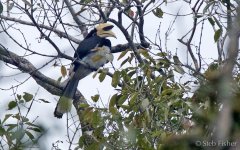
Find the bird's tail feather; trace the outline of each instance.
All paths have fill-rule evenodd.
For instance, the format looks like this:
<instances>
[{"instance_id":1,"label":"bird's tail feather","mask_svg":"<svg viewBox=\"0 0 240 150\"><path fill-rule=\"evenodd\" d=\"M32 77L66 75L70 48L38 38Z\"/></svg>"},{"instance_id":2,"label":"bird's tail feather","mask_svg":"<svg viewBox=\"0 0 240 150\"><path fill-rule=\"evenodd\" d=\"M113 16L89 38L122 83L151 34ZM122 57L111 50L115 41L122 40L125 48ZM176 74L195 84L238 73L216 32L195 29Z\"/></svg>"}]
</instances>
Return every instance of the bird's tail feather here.
<instances>
[{"instance_id":1,"label":"bird's tail feather","mask_svg":"<svg viewBox=\"0 0 240 150\"><path fill-rule=\"evenodd\" d=\"M83 66L78 66L78 68L71 76L63 91L63 93L59 100L54 112L54 116L58 118L62 118L63 114L70 111L71 109L73 99L72 101L72 99L76 92L79 80L80 80L85 77L92 72L92 70L87 68Z\"/></svg>"}]
</instances>

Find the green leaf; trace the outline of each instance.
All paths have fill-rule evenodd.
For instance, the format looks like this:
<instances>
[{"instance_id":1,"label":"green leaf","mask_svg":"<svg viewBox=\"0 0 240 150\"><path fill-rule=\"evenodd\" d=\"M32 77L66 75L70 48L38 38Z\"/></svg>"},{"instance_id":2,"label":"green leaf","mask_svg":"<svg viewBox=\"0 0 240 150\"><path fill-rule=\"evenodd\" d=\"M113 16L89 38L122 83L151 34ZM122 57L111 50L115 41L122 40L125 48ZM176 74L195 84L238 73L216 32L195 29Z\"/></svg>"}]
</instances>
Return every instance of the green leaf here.
<instances>
[{"instance_id":1,"label":"green leaf","mask_svg":"<svg viewBox=\"0 0 240 150\"><path fill-rule=\"evenodd\" d=\"M116 88L120 80L120 72L119 71L115 71L112 78L112 82L111 85L115 88Z\"/></svg>"},{"instance_id":2,"label":"green leaf","mask_svg":"<svg viewBox=\"0 0 240 150\"><path fill-rule=\"evenodd\" d=\"M214 1L210 1L212 2L208 2L206 6L205 6L203 10L203 14L205 14L210 7L216 2Z\"/></svg>"},{"instance_id":3,"label":"green leaf","mask_svg":"<svg viewBox=\"0 0 240 150\"><path fill-rule=\"evenodd\" d=\"M10 101L8 104L8 110L10 110L16 107L17 105L16 101Z\"/></svg>"},{"instance_id":4,"label":"green leaf","mask_svg":"<svg viewBox=\"0 0 240 150\"><path fill-rule=\"evenodd\" d=\"M209 17L208 20L213 27L215 25L215 21L213 19Z\"/></svg>"},{"instance_id":5,"label":"green leaf","mask_svg":"<svg viewBox=\"0 0 240 150\"><path fill-rule=\"evenodd\" d=\"M107 74L107 72L103 71L102 71L99 76L99 81L102 82L105 78Z\"/></svg>"},{"instance_id":6,"label":"green leaf","mask_svg":"<svg viewBox=\"0 0 240 150\"><path fill-rule=\"evenodd\" d=\"M178 57L179 56L173 56L174 63L177 64L182 64Z\"/></svg>"},{"instance_id":7,"label":"green leaf","mask_svg":"<svg viewBox=\"0 0 240 150\"><path fill-rule=\"evenodd\" d=\"M28 129L38 132L42 132L40 131L44 130L41 126L34 124L30 122L26 122L25 124L29 126ZM35 128L32 128L33 127Z\"/></svg>"},{"instance_id":8,"label":"green leaf","mask_svg":"<svg viewBox=\"0 0 240 150\"><path fill-rule=\"evenodd\" d=\"M2 122L2 124L10 117L14 114L6 114Z\"/></svg>"},{"instance_id":9,"label":"green leaf","mask_svg":"<svg viewBox=\"0 0 240 150\"><path fill-rule=\"evenodd\" d=\"M97 95L91 96L91 99L95 102L97 102L99 99L100 95L99 94L95 94Z\"/></svg>"},{"instance_id":10,"label":"green leaf","mask_svg":"<svg viewBox=\"0 0 240 150\"><path fill-rule=\"evenodd\" d=\"M85 109L84 116L84 120L89 123L92 123L93 117L93 111L90 109L86 110Z\"/></svg>"},{"instance_id":11,"label":"green leaf","mask_svg":"<svg viewBox=\"0 0 240 150\"><path fill-rule=\"evenodd\" d=\"M33 131L38 132L39 132L40 134L41 130L40 128L36 128L28 127L28 129Z\"/></svg>"},{"instance_id":12,"label":"green leaf","mask_svg":"<svg viewBox=\"0 0 240 150\"><path fill-rule=\"evenodd\" d=\"M214 40L216 43L219 39L222 33L222 29L219 29L215 32L214 36Z\"/></svg>"},{"instance_id":13,"label":"green leaf","mask_svg":"<svg viewBox=\"0 0 240 150\"><path fill-rule=\"evenodd\" d=\"M162 91L161 95L164 96L168 96L172 94L174 92L173 89L166 89Z\"/></svg>"},{"instance_id":14,"label":"green leaf","mask_svg":"<svg viewBox=\"0 0 240 150\"><path fill-rule=\"evenodd\" d=\"M161 8L156 8L156 11L153 11L153 13L156 17L161 18L163 17L163 12Z\"/></svg>"},{"instance_id":15,"label":"green leaf","mask_svg":"<svg viewBox=\"0 0 240 150\"><path fill-rule=\"evenodd\" d=\"M28 131L25 131L25 132L29 138L30 138L33 142L34 138L33 134Z\"/></svg>"},{"instance_id":16,"label":"green leaf","mask_svg":"<svg viewBox=\"0 0 240 150\"><path fill-rule=\"evenodd\" d=\"M120 66L122 67L127 61L128 63L129 58L130 57L127 58L122 62Z\"/></svg>"},{"instance_id":17,"label":"green leaf","mask_svg":"<svg viewBox=\"0 0 240 150\"><path fill-rule=\"evenodd\" d=\"M114 107L116 103L118 95L117 97L117 94L114 94L111 98L109 104L109 108L112 107Z\"/></svg>"},{"instance_id":18,"label":"green leaf","mask_svg":"<svg viewBox=\"0 0 240 150\"><path fill-rule=\"evenodd\" d=\"M30 120L26 117L23 116L21 117L23 122L28 122Z\"/></svg>"},{"instance_id":19,"label":"green leaf","mask_svg":"<svg viewBox=\"0 0 240 150\"><path fill-rule=\"evenodd\" d=\"M4 128L0 126L0 136L3 136L5 133L5 129Z\"/></svg>"},{"instance_id":20,"label":"green leaf","mask_svg":"<svg viewBox=\"0 0 240 150\"><path fill-rule=\"evenodd\" d=\"M134 57L135 59L135 55L132 53L130 53L130 57L128 57L128 61L131 65L131 61L133 60Z\"/></svg>"},{"instance_id":21,"label":"green leaf","mask_svg":"<svg viewBox=\"0 0 240 150\"><path fill-rule=\"evenodd\" d=\"M123 95L119 95L119 99L117 101L117 105L120 106L125 102L128 97L128 95L124 95L126 94Z\"/></svg>"},{"instance_id":22,"label":"green leaf","mask_svg":"<svg viewBox=\"0 0 240 150\"><path fill-rule=\"evenodd\" d=\"M131 79L131 77L127 74L126 70L122 70L121 73L122 71L122 76L123 80L125 83L129 83Z\"/></svg>"},{"instance_id":23,"label":"green leaf","mask_svg":"<svg viewBox=\"0 0 240 150\"><path fill-rule=\"evenodd\" d=\"M175 71L183 75L185 72L181 65L173 65Z\"/></svg>"},{"instance_id":24,"label":"green leaf","mask_svg":"<svg viewBox=\"0 0 240 150\"><path fill-rule=\"evenodd\" d=\"M14 5L14 3L9 3L7 6L7 11L13 10L12 9Z\"/></svg>"},{"instance_id":25,"label":"green leaf","mask_svg":"<svg viewBox=\"0 0 240 150\"><path fill-rule=\"evenodd\" d=\"M28 122L30 120L26 117L22 116L22 121L24 122Z\"/></svg>"},{"instance_id":26,"label":"green leaf","mask_svg":"<svg viewBox=\"0 0 240 150\"><path fill-rule=\"evenodd\" d=\"M89 107L89 104L85 103L80 103L79 106L81 108L85 108Z\"/></svg>"},{"instance_id":27,"label":"green leaf","mask_svg":"<svg viewBox=\"0 0 240 150\"><path fill-rule=\"evenodd\" d=\"M57 80L57 81L59 84L62 79L62 76L60 76Z\"/></svg>"},{"instance_id":28,"label":"green leaf","mask_svg":"<svg viewBox=\"0 0 240 150\"><path fill-rule=\"evenodd\" d=\"M109 112L113 114L114 115L118 113L118 112L117 108L113 107L110 107L109 110Z\"/></svg>"},{"instance_id":29,"label":"green leaf","mask_svg":"<svg viewBox=\"0 0 240 150\"><path fill-rule=\"evenodd\" d=\"M20 116L18 112L17 114L16 114L11 117L18 119L16 120L20 120Z\"/></svg>"},{"instance_id":30,"label":"green leaf","mask_svg":"<svg viewBox=\"0 0 240 150\"><path fill-rule=\"evenodd\" d=\"M82 3L87 4L91 2L93 0L81 0L80 3Z\"/></svg>"},{"instance_id":31,"label":"green leaf","mask_svg":"<svg viewBox=\"0 0 240 150\"><path fill-rule=\"evenodd\" d=\"M3 11L3 6L0 0L0 15Z\"/></svg>"},{"instance_id":32,"label":"green leaf","mask_svg":"<svg viewBox=\"0 0 240 150\"><path fill-rule=\"evenodd\" d=\"M29 93L25 92L24 91L23 99L27 102L31 101L33 99L33 95Z\"/></svg>"},{"instance_id":33,"label":"green leaf","mask_svg":"<svg viewBox=\"0 0 240 150\"><path fill-rule=\"evenodd\" d=\"M173 70L172 69L169 71L169 75L168 76L172 82L175 82Z\"/></svg>"},{"instance_id":34,"label":"green leaf","mask_svg":"<svg viewBox=\"0 0 240 150\"><path fill-rule=\"evenodd\" d=\"M64 78L67 74L67 70L66 67L62 65L61 68L61 73Z\"/></svg>"},{"instance_id":35,"label":"green leaf","mask_svg":"<svg viewBox=\"0 0 240 150\"><path fill-rule=\"evenodd\" d=\"M136 101L138 97L138 92L136 92L132 94L131 95L129 102L130 106L132 106L136 104Z\"/></svg>"},{"instance_id":36,"label":"green leaf","mask_svg":"<svg viewBox=\"0 0 240 150\"><path fill-rule=\"evenodd\" d=\"M145 58L150 59L151 58L147 50L145 49L138 49L138 50Z\"/></svg>"},{"instance_id":37,"label":"green leaf","mask_svg":"<svg viewBox=\"0 0 240 150\"><path fill-rule=\"evenodd\" d=\"M100 71L100 69L99 69L96 71L95 72L92 77L95 78L96 76Z\"/></svg>"},{"instance_id":38,"label":"green leaf","mask_svg":"<svg viewBox=\"0 0 240 150\"><path fill-rule=\"evenodd\" d=\"M18 94L17 95L17 99L20 100L21 100L22 96Z\"/></svg>"},{"instance_id":39,"label":"green leaf","mask_svg":"<svg viewBox=\"0 0 240 150\"><path fill-rule=\"evenodd\" d=\"M117 112L117 110L114 106L116 105L118 96L119 95L115 94L111 97L109 104L109 112L113 113L111 114L116 114Z\"/></svg>"},{"instance_id":40,"label":"green leaf","mask_svg":"<svg viewBox=\"0 0 240 150\"><path fill-rule=\"evenodd\" d=\"M101 145L100 142L93 142L93 143L87 146L85 150L93 150L96 149L94 150L100 149Z\"/></svg>"},{"instance_id":41,"label":"green leaf","mask_svg":"<svg viewBox=\"0 0 240 150\"><path fill-rule=\"evenodd\" d=\"M179 60L178 56L173 56L174 64L173 66L175 71L176 71L181 74L184 74L185 72L181 65L182 65L181 61Z\"/></svg>"},{"instance_id":42,"label":"green leaf","mask_svg":"<svg viewBox=\"0 0 240 150\"><path fill-rule=\"evenodd\" d=\"M30 122L29 122L24 123L29 126L31 126L39 128L39 126L34 124Z\"/></svg>"},{"instance_id":43,"label":"green leaf","mask_svg":"<svg viewBox=\"0 0 240 150\"><path fill-rule=\"evenodd\" d=\"M99 111L94 111L93 116L92 124L96 127L100 125L99 124L101 123L101 117L99 113Z\"/></svg>"},{"instance_id":44,"label":"green leaf","mask_svg":"<svg viewBox=\"0 0 240 150\"><path fill-rule=\"evenodd\" d=\"M31 7L31 3L26 0L22 0L24 3L30 7Z\"/></svg>"},{"instance_id":45,"label":"green leaf","mask_svg":"<svg viewBox=\"0 0 240 150\"><path fill-rule=\"evenodd\" d=\"M157 131L153 131L151 135L151 137L157 137L161 136L162 132L163 133L165 132Z\"/></svg>"},{"instance_id":46,"label":"green leaf","mask_svg":"<svg viewBox=\"0 0 240 150\"><path fill-rule=\"evenodd\" d=\"M132 106L126 105L121 105L121 108L125 110L128 110L129 113L129 109L131 111L132 110Z\"/></svg>"},{"instance_id":47,"label":"green leaf","mask_svg":"<svg viewBox=\"0 0 240 150\"><path fill-rule=\"evenodd\" d=\"M16 126L17 128L17 124L7 124L4 126L8 126L7 130L8 132L15 128Z\"/></svg>"},{"instance_id":48,"label":"green leaf","mask_svg":"<svg viewBox=\"0 0 240 150\"><path fill-rule=\"evenodd\" d=\"M117 60L119 60L125 56L128 51L129 50L126 50L122 52L121 53L118 58Z\"/></svg>"}]
</instances>

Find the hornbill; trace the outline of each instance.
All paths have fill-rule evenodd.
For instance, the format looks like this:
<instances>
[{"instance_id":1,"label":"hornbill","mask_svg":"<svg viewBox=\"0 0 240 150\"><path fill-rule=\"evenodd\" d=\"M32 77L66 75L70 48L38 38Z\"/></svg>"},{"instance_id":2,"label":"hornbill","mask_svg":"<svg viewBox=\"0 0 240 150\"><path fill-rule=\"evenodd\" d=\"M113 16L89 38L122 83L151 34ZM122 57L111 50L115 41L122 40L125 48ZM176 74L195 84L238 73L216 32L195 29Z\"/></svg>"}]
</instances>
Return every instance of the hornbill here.
<instances>
[{"instance_id":1,"label":"hornbill","mask_svg":"<svg viewBox=\"0 0 240 150\"><path fill-rule=\"evenodd\" d=\"M98 69L108 62L113 60L113 56L111 53L111 41L106 37L114 37L116 38L115 34L111 30L114 26L110 24L106 23L101 23L103 24L100 24L91 31L89 33L85 38L79 45L74 55L75 60L79 60L86 64L87 65L83 65L76 61L73 62L70 70L69 77L68 81L59 100L54 112L54 116L58 118L62 118L63 114L70 111L71 109L73 96L75 95L77 88L79 80L80 80L89 74L93 71Z\"/></svg>"}]
</instances>

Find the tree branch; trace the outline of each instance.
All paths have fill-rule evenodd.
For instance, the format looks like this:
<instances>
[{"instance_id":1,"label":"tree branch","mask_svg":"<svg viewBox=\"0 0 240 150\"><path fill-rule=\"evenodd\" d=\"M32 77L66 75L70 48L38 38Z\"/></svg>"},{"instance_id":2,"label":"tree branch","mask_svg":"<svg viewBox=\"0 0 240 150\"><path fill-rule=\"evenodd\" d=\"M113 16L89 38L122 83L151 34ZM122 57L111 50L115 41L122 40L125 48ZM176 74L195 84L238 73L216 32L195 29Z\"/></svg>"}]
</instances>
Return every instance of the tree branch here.
<instances>
[{"instance_id":1,"label":"tree branch","mask_svg":"<svg viewBox=\"0 0 240 150\"><path fill-rule=\"evenodd\" d=\"M78 17L76 14L76 13L71 5L71 4L68 0L64 0L64 2L67 6L74 20L78 25L84 37L86 37L88 33L87 30L86 26L84 24Z\"/></svg>"},{"instance_id":2,"label":"tree branch","mask_svg":"<svg viewBox=\"0 0 240 150\"><path fill-rule=\"evenodd\" d=\"M70 36L64 32L61 31L55 28L48 26L47 26L43 24L38 24L39 27L53 32L56 33L60 38L64 37L62 38L67 38L72 41L76 43L79 43L79 40L78 39L71 36ZM35 27L35 24L30 22L15 18L9 16L5 16L1 15L0 18L6 20L15 22L25 25L27 25Z\"/></svg>"},{"instance_id":3,"label":"tree branch","mask_svg":"<svg viewBox=\"0 0 240 150\"><path fill-rule=\"evenodd\" d=\"M126 39L129 43L129 46L132 50L134 54L139 62L140 63L144 63L141 57L137 52L137 49L134 44L132 40L132 38L127 31L126 29L125 31L125 28L115 20L110 18L108 20L113 23L121 30L124 35Z\"/></svg>"},{"instance_id":4,"label":"tree branch","mask_svg":"<svg viewBox=\"0 0 240 150\"><path fill-rule=\"evenodd\" d=\"M61 95L64 88L64 85L61 84L57 81L48 77L43 74L36 68L35 68L33 64L31 63L26 59L12 52L1 46L0 47L0 60L4 62L8 63L17 67L22 72L30 74L33 79L41 86L45 89L52 94L57 95ZM77 91L74 97L74 100L78 100L81 98L80 102L81 101L83 103L87 103L86 101L82 95L79 91Z\"/></svg>"},{"instance_id":5,"label":"tree branch","mask_svg":"<svg viewBox=\"0 0 240 150\"><path fill-rule=\"evenodd\" d=\"M129 48L130 48L130 47L129 43L125 43L127 44L119 44L113 47L112 48L111 53L118 53L124 51ZM137 43L133 43L134 47L136 47L138 49L142 47L141 44Z\"/></svg>"},{"instance_id":6,"label":"tree branch","mask_svg":"<svg viewBox=\"0 0 240 150\"><path fill-rule=\"evenodd\" d=\"M231 27L230 31L229 32L229 39L230 39L227 50L228 55L226 60L223 66L219 82L217 85L218 93L218 102L222 104L222 108L218 113L216 119L216 120L213 124L213 125L215 129L211 129L214 131L213 134L213 140L216 141L226 141L231 137L229 137L231 130L233 121L232 120L232 116L233 99L234 95L233 94L233 89L232 85L234 81L233 80L233 73L234 67L236 63L235 63L238 57L239 44L240 28L239 20L240 12L240 6L238 6L237 11L237 15L235 19L229 27ZM220 147L216 147L217 150Z\"/></svg>"},{"instance_id":7,"label":"tree branch","mask_svg":"<svg viewBox=\"0 0 240 150\"><path fill-rule=\"evenodd\" d=\"M136 5L139 17L139 22L138 26L139 30L139 35L142 46L148 48L150 44L145 40L144 31L143 32L144 24L144 16L142 8L142 3L138 0L133 0L136 2L137 6Z\"/></svg>"}]
</instances>

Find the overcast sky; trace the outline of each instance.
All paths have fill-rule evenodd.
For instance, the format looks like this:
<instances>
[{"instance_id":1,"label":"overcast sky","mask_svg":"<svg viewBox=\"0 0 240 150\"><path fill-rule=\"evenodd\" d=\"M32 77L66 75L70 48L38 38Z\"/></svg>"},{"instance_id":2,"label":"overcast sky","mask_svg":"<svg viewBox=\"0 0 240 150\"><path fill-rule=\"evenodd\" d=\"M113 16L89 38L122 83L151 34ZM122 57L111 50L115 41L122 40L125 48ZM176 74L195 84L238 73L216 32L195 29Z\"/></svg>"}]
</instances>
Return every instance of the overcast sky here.
<instances>
[{"instance_id":1,"label":"overcast sky","mask_svg":"<svg viewBox=\"0 0 240 150\"><path fill-rule=\"evenodd\" d=\"M17 93L21 94L24 92L28 92L33 94L37 93L36 99L41 98L48 100L51 104L39 103L35 102L31 111L34 116L31 117L39 116L38 122L43 121L52 137L47 138L46 135L44 139L44 142L48 141L48 144L44 144L47 148L51 147L51 143L55 142L61 138L65 142L59 146L63 149L66 142L66 119L66 115L61 119L54 118L53 113L56 104L59 97L58 96L54 96L39 86L33 79L29 79L27 82L18 88ZM78 88L89 102L92 103L91 98L90 97L99 93L104 104L107 106L109 98L116 92L111 86L111 78L107 77L101 84L97 78L93 79L92 74L82 79L79 83ZM178 17L173 27L173 31L169 38L167 45L168 50L173 54L177 53L183 63L186 63L186 49L182 44L177 41L177 39L183 36L192 26L192 16ZM175 16L164 14L162 19L156 17L150 12L145 18L144 30L147 37L154 40L157 31L160 23L161 23L161 30L162 42L165 42L164 35ZM40 52L50 54L56 53L54 49L43 39L39 44L39 32L33 27L18 25L18 26L25 35L28 42L31 43L31 48ZM16 85L18 81L22 82L28 78L29 74L23 74L19 71L15 69L11 69L5 65L2 65L0 75L0 88L9 88L13 85ZM217 54L213 39L213 31L207 22L205 23L202 44L203 51L201 53L204 58L213 58ZM175 14L179 11L179 14L186 14L191 12L190 6L179 3L168 4L167 7L162 7L162 11ZM0 90L1 99L0 104L0 117L1 119L6 112L8 101L14 99L12 90ZM25 51L21 49L3 33L0 34L1 42L12 51L20 55L24 55ZM53 40L55 41L62 51L64 51L71 56L73 56L74 51L67 40L56 37ZM51 63L40 71L51 78L56 79L61 75L59 67L53 67ZM117 39L110 39L113 46L122 43L126 43L126 39L116 27L112 30L117 34ZM27 58L36 66L41 66L51 58L47 58L36 56L32 56ZM15 31L9 29L9 33L14 35L17 40L23 42L24 40L20 34ZM118 68L121 62L116 61L119 54L114 54L115 58L113 63L116 68ZM125 26L129 26L130 21L125 18L123 20ZM98 102L97 105L102 106L102 102ZM115 18L116 12L110 17ZM197 44L200 39L194 39ZM72 18L65 18L72 22ZM62 61L68 65L69 61ZM112 67L108 63L105 67ZM73 36L79 34L72 32ZM75 109L72 109L73 114L75 114ZM73 45L77 48L77 44ZM9 111L6 113L10 113L13 111Z\"/></svg>"}]
</instances>

